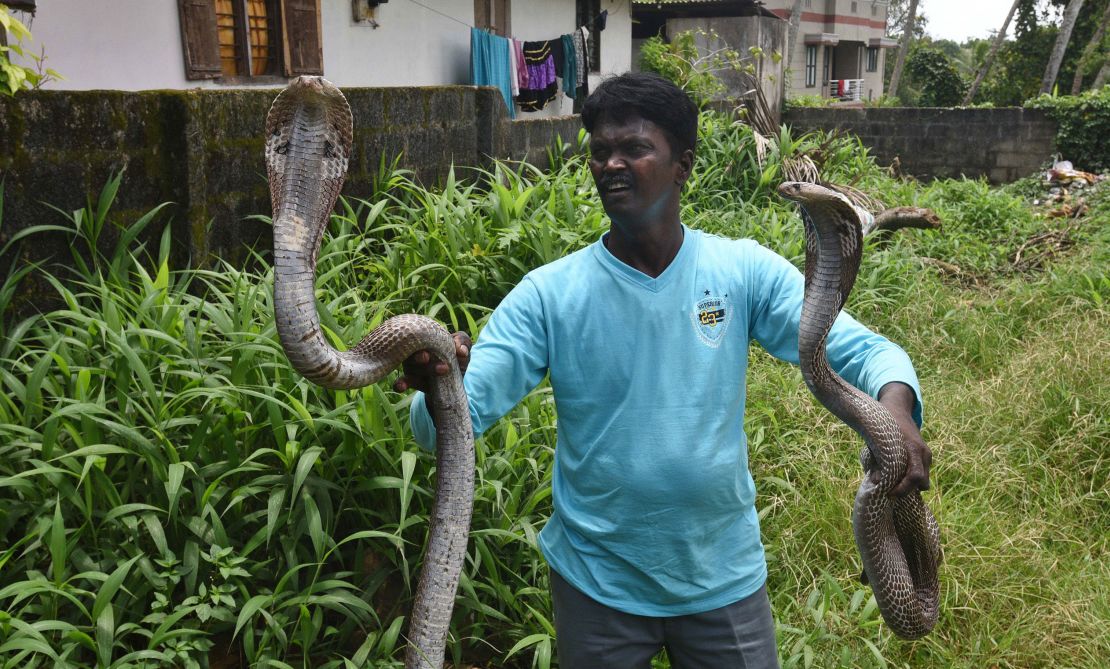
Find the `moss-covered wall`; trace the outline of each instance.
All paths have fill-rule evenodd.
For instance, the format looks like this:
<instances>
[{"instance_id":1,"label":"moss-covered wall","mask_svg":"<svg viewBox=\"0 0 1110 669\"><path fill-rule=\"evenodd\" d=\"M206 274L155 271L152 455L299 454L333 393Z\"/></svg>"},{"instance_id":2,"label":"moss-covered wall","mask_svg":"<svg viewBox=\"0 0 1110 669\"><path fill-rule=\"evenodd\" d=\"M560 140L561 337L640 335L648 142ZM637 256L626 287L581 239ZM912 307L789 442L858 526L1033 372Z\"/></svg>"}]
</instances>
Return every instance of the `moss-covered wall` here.
<instances>
[{"instance_id":1,"label":"moss-covered wall","mask_svg":"<svg viewBox=\"0 0 1110 669\"><path fill-rule=\"evenodd\" d=\"M12 235L32 225L65 222L48 204L69 212L85 206L88 195L98 193L111 174L123 170L124 176L113 212L116 221L132 221L162 202L170 202L176 263L206 264L217 258L241 263L248 247L269 248L266 225L245 218L271 212L263 159L264 119L275 94L275 90L197 91L33 91L0 100L0 176L4 191L0 249ZM387 165L398 155L400 167L412 170L420 181L430 185L442 181L450 167L486 167L491 157L525 160L545 167L547 148L557 134L573 146L580 124L577 117L510 121L496 89L463 86L346 89L355 118L355 143L344 195L368 198L383 157ZM61 233L36 235L0 258L0 281L11 263L69 258L68 238Z\"/></svg>"}]
</instances>

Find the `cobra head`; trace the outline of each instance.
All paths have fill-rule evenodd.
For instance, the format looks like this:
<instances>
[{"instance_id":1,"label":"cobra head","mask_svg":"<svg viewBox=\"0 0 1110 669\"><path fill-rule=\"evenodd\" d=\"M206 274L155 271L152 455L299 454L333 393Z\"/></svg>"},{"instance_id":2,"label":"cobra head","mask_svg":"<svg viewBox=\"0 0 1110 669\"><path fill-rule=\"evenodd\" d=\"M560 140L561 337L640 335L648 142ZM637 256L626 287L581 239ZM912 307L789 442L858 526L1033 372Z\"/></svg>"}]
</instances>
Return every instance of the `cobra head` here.
<instances>
[{"instance_id":1,"label":"cobra head","mask_svg":"<svg viewBox=\"0 0 1110 669\"><path fill-rule=\"evenodd\" d=\"M844 195L830 188L814 183L792 181L782 183L777 189L780 195L787 199L797 202L817 227L819 235L832 234L843 234L841 227L847 225L862 226L860 210ZM835 226L830 229L822 229L826 226Z\"/></svg>"}]
</instances>

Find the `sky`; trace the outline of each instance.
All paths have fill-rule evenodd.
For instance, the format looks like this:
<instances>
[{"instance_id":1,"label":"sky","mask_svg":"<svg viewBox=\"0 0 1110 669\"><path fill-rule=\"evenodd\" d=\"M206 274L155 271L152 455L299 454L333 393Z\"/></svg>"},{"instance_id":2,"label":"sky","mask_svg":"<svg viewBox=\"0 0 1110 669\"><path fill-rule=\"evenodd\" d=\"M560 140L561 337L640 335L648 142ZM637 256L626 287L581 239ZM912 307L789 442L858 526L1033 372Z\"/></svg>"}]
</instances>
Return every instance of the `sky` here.
<instances>
[{"instance_id":1,"label":"sky","mask_svg":"<svg viewBox=\"0 0 1110 669\"><path fill-rule=\"evenodd\" d=\"M920 0L919 9L928 19L926 30L928 34L938 39L948 38L961 43L970 37L987 38L1000 28L1011 5L1013 0ZM1012 35L1013 27L1012 23L1007 32Z\"/></svg>"}]
</instances>

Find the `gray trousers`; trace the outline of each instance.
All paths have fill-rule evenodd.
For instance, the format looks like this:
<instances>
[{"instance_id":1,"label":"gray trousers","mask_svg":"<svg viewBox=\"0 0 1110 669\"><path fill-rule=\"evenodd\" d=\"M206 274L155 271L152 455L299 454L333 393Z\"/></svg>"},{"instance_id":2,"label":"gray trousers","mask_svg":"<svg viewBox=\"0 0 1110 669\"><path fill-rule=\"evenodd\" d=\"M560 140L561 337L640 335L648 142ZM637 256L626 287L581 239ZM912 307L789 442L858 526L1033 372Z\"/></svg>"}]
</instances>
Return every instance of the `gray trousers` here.
<instances>
[{"instance_id":1,"label":"gray trousers","mask_svg":"<svg viewBox=\"0 0 1110 669\"><path fill-rule=\"evenodd\" d=\"M778 669L778 663L774 624L765 585L751 595L730 605L702 613L670 617L652 617L629 614L607 607L577 590L552 570L551 579L558 656L561 669L650 669L652 657L665 648L673 669Z\"/></svg>"}]
</instances>

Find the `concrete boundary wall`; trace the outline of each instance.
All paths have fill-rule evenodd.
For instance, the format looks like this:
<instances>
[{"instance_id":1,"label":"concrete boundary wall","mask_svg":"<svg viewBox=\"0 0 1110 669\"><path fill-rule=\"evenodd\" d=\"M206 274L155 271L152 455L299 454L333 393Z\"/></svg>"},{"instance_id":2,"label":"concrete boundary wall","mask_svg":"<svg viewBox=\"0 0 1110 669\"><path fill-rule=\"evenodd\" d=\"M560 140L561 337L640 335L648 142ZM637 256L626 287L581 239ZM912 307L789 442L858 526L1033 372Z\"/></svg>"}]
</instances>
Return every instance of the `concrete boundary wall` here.
<instances>
[{"instance_id":1,"label":"concrete boundary wall","mask_svg":"<svg viewBox=\"0 0 1110 669\"><path fill-rule=\"evenodd\" d=\"M0 247L17 232L33 225L66 223L48 204L69 212L84 207L88 196L97 194L112 174L123 169L124 176L113 211L115 220L130 222L161 203L171 202L175 263L207 264L218 257L237 264L246 260L248 247L269 248L267 225L244 217L271 212L263 157L265 117L277 90L195 90L185 91L31 91L0 100L0 177L4 191ZM510 121L497 89L468 86L345 89L355 117L355 140L344 195L370 198L382 157L389 164L399 155L399 167L413 171L421 184L440 183L451 167L489 167L492 157L526 161L546 167L547 149L558 135L573 147L581 124L577 116ZM65 234L43 234L0 258L0 281L16 261L68 260ZM105 244L113 243L113 230L107 230Z\"/></svg>"},{"instance_id":2,"label":"concrete boundary wall","mask_svg":"<svg viewBox=\"0 0 1110 669\"><path fill-rule=\"evenodd\" d=\"M1033 173L1052 157L1055 150L1056 124L1043 111L1018 108L972 109L927 108L805 108L788 110L783 121L797 133L813 130L840 130L856 135L881 164L890 164L897 158L901 171L920 178L983 177L996 184L1008 183Z\"/></svg>"}]
</instances>

